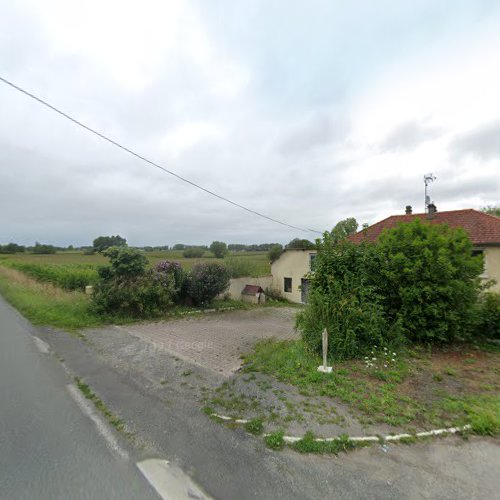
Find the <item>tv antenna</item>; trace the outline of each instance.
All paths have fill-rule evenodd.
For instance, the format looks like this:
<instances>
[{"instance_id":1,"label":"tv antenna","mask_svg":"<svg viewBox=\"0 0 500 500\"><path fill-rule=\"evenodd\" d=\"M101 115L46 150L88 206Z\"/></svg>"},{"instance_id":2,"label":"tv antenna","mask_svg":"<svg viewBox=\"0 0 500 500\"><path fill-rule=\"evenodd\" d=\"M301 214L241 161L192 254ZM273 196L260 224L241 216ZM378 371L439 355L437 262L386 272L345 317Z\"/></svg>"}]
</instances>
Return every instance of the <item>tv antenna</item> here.
<instances>
[{"instance_id":1,"label":"tv antenna","mask_svg":"<svg viewBox=\"0 0 500 500\"><path fill-rule=\"evenodd\" d=\"M431 202L430 197L428 194L428 185L438 178L431 173L424 175L425 193L425 213L428 213L428 207Z\"/></svg>"}]
</instances>

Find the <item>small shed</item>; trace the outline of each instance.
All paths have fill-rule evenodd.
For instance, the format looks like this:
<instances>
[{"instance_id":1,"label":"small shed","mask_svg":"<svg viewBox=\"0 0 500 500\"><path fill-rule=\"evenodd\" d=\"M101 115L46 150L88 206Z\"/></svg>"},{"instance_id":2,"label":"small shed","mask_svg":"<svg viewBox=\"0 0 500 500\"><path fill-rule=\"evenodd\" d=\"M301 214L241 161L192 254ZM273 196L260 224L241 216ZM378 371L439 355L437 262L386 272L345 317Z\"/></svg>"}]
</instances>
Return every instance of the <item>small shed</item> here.
<instances>
[{"instance_id":1,"label":"small shed","mask_svg":"<svg viewBox=\"0 0 500 500\"><path fill-rule=\"evenodd\" d=\"M263 304L265 301L265 295L264 291L261 286L257 285L252 285L246 284L241 294L242 301L257 304Z\"/></svg>"}]
</instances>

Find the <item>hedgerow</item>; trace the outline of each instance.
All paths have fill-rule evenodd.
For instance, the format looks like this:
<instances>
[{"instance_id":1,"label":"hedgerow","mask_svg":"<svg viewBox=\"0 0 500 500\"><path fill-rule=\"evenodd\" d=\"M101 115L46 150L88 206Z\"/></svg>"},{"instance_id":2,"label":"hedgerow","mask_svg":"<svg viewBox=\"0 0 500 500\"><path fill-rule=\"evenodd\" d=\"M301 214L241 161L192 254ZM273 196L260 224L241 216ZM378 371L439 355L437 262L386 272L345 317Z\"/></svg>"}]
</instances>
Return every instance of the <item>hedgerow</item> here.
<instances>
[{"instance_id":1,"label":"hedgerow","mask_svg":"<svg viewBox=\"0 0 500 500\"><path fill-rule=\"evenodd\" d=\"M325 327L329 335L329 353L338 360L363 355L371 345L394 346L403 342L445 343L470 338L475 326L475 311L480 289L481 257L473 257L471 243L464 230L441 225L424 223L417 220L382 233L377 243L364 242L358 245L348 242L337 243L330 233L325 233L322 241L317 240L318 250L314 273L310 276L311 282L308 307L298 315L297 326L307 347L319 353L321 349L321 334Z\"/></svg>"}]
</instances>

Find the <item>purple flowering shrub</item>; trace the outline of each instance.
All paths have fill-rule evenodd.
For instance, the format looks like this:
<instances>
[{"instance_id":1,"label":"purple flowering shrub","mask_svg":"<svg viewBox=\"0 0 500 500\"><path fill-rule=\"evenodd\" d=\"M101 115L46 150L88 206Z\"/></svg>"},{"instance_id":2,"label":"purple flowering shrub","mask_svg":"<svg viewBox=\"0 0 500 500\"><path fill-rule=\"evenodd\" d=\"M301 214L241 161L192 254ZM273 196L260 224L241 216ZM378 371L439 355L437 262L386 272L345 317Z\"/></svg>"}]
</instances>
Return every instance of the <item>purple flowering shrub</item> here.
<instances>
[{"instance_id":1,"label":"purple flowering shrub","mask_svg":"<svg viewBox=\"0 0 500 500\"><path fill-rule=\"evenodd\" d=\"M225 291L229 287L230 281L230 274L226 267L217 263L203 263L195 265L192 269L190 274L187 288L188 294L196 305L206 305L213 301L217 296Z\"/></svg>"},{"instance_id":2,"label":"purple flowering shrub","mask_svg":"<svg viewBox=\"0 0 500 500\"><path fill-rule=\"evenodd\" d=\"M175 303L181 302L185 297L186 292L185 288L187 275L178 262L176 262L165 260L157 263L154 270L155 274L155 278L159 284L169 291Z\"/></svg>"}]
</instances>

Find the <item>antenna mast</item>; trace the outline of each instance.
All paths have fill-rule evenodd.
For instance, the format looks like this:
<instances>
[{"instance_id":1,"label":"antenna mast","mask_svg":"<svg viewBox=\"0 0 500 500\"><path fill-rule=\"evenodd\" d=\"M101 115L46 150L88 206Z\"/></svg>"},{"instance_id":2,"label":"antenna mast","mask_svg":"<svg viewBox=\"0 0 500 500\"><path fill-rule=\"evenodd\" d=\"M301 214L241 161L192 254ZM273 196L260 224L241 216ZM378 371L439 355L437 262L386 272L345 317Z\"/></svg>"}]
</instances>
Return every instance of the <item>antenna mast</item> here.
<instances>
[{"instance_id":1,"label":"antenna mast","mask_svg":"<svg viewBox=\"0 0 500 500\"><path fill-rule=\"evenodd\" d=\"M428 207L431 202L430 198L428 194L428 185L432 182L437 179L432 173L430 173L424 175L425 193L425 205L424 203L425 209L425 213L428 213Z\"/></svg>"}]
</instances>

